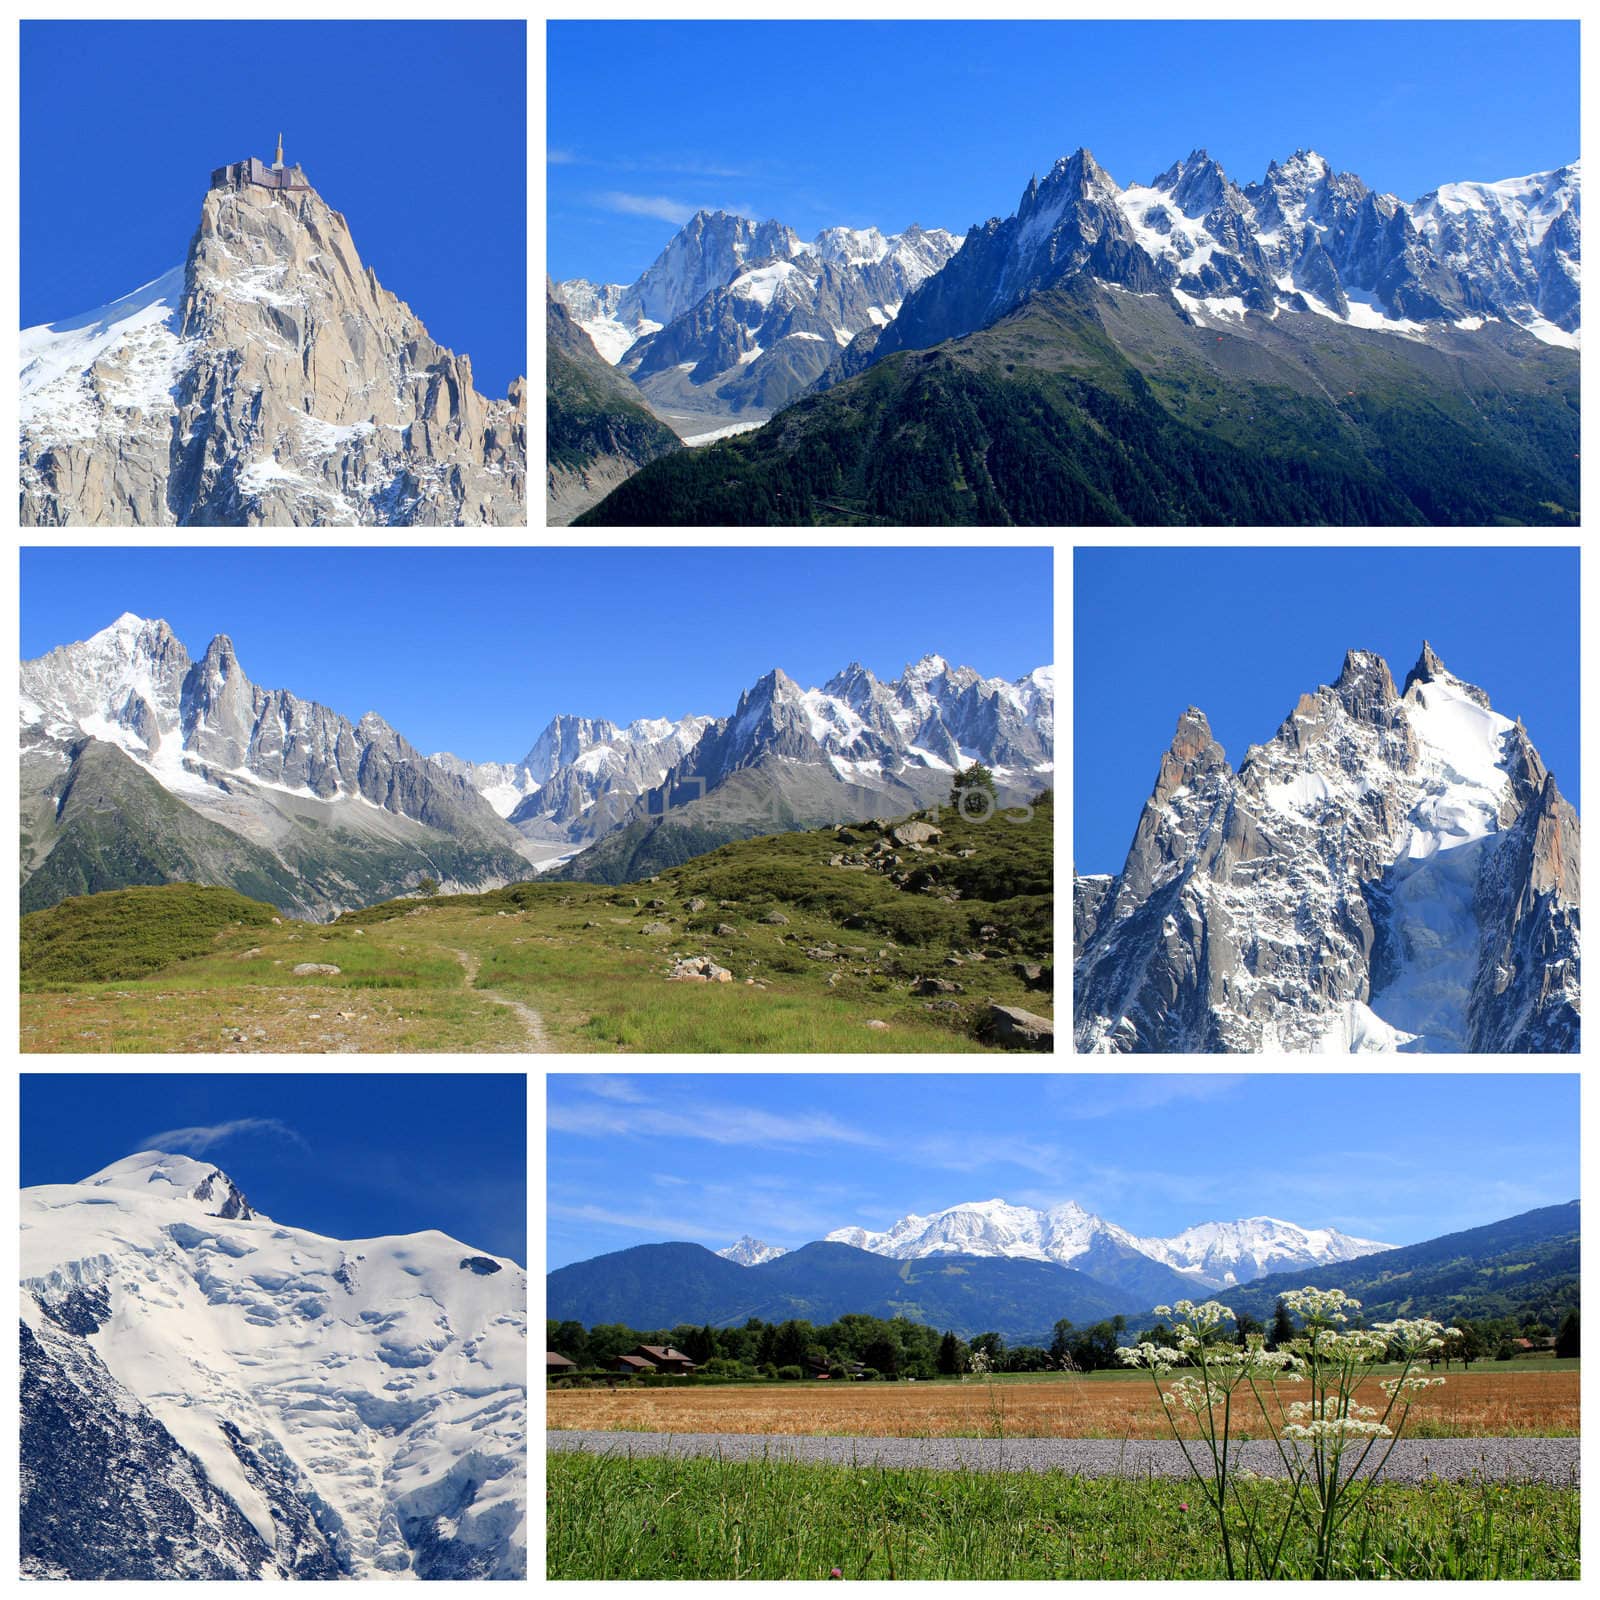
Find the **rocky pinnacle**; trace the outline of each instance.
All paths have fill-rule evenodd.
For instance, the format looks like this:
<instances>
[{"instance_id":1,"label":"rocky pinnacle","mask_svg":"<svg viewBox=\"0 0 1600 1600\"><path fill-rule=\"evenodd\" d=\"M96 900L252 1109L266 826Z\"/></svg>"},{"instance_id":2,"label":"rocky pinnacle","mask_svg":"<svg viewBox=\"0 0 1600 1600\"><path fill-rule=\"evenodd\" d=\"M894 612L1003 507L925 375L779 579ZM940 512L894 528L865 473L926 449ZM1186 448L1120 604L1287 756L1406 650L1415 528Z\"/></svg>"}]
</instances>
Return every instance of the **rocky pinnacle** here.
<instances>
[{"instance_id":1,"label":"rocky pinnacle","mask_svg":"<svg viewBox=\"0 0 1600 1600\"><path fill-rule=\"evenodd\" d=\"M205 197L183 269L99 313L112 337L88 347L73 344L68 323L25 333L25 350L39 350L32 392L24 370L22 513L23 525L315 526L320 525L520 526L526 522L525 380L516 379L503 400L485 399L475 387L470 359L436 343L418 316L361 262L345 219L312 188L276 189L241 180L234 166L220 170ZM52 359L65 370L46 382Z\"/></svg>"}]
</instances>

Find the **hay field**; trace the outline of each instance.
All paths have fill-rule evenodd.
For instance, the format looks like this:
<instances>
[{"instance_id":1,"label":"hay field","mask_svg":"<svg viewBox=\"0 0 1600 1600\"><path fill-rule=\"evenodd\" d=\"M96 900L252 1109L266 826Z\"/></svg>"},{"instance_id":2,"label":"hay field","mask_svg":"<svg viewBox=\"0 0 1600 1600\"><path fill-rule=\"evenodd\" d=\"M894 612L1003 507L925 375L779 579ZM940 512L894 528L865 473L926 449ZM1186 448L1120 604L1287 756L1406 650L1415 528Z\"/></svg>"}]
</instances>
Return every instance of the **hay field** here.
<instances>
[{"instance_id":1,"label":"hay field","mask_svg":"<svg viewBox=\"0 0 1600 1600\"><path fill-rule=\"evenodd\" d=\"M676 1388L556 1389L547 1394L547 1426L558 1429L610 1429L640 1431L820 1435L974 1437L1167 1438L1163 1409L1146 1374L1105 1374L1092 1376L909 1383L780 1383ZM1561 1370L1519 1371L1490 1363L1466 1372L1451 1371L1443 1388L1428 1392L1413 1410L1405 1432L1412 1437L1570 1436L1579 1433L1579 1372L1575 1366ZM1252 1399L1245 1395L1247 1433L1255 1423L1258 1436L1267 1436ZM1385 1398L1371 1381L1358 1396L1364 1404L1385 1405ZM1304 1386L1282 1386L1283 1402L1305 1397Z\"/></svg>"}]
</instances>

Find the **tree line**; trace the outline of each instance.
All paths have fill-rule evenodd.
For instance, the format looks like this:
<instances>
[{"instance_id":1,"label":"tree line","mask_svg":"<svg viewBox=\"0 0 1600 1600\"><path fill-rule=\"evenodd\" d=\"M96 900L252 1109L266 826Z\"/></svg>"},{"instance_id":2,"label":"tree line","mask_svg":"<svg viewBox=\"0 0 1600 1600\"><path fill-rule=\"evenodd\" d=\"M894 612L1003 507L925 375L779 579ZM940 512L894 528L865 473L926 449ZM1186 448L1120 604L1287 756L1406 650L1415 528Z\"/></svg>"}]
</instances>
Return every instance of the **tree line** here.
<instances>
[{"instance_id":1,"label":"tree line","mask_svg":"<svg viewBox=\"0 0 1600 1600\"><path fill-rule=\"evenodd\" d=\"M1078 1328L1069 1318L1056 1321L1049 1344L1010 1343L997 1331L986 1331L969 1340L901 1317L886 1319L864 1314L848 1314L822 1326L800 1318L770 1323L754 1316L738 1327L680 1324L664 1329L637 1329L621 1324L599 1324L589 1329L576 1320L547 1321L547 1348L568 1358L582 1371L608 1371L619 1357L644 1344L673 1346L691 1359L704 1377L726 1380L801 1379L825 1370L831 1377L926 1381L976 1371L1011 1373L1063 1371L1084 1373L1120 1367L1117 1347L1143 1341L1173 1346L1176 1337L1164 1321L1134 1333L1122 1315ZM1510 1360L1525 1352L1516 1341L1554 1339L1553 1354L1566 1358L1579 1355L1579 1315L1572 1309L1554 1332L1542 1323L1499 1317L1458 1322L1465 1337L1450 1350L1450 1361ZM1241 1344L1258 1333L1273 1350L1299 1336L1300 1328L1281 1301L1269 1323L1240 1312L1233 1331Z\"/></svg>"}]
</instances>

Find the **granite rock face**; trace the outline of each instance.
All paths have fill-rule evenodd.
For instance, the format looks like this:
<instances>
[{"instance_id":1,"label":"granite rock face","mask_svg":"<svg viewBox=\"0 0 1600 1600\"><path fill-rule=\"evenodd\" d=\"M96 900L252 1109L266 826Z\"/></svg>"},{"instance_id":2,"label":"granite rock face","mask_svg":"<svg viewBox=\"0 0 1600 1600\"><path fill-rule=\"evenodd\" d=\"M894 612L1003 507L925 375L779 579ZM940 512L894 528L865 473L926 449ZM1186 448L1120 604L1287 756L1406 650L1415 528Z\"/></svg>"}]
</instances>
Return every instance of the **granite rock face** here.
<instances>
[{"instance_id":1,"label":"granite rock face","mask_svg":"<svg viewBox=\"0 0 1600 1600\"><path fill-rule=\"evenodd\" d=\"M502 400L485 399L475 388L470 359L434 342L419 317L362 264L345 219L311 187L280 190L241 180L236 166L220 170L206 196L185 264L113 305L23 333L21 519L28 526L524 525L526 521L526 384L518 378Z\"/></svg>"},{"instance_id":2,"label":"granite rock face","mask_svg":"<svg viewBox=\"0 0 1600 1600\"><path fill-rule=\"evenodd\" d=\"M1194 707L1181 717L1120 875L1079 880L1075 893L1075 1046L1089 1052L1372 1051L1571 1052L1579 1036L1579 823L1521 727L1493 711L1485 692L1454 677L1428 645L1398 693L1383 659L1352 650L1336 683L1303 696L1271 742L1251 748L1236 771Z\"/></svg>"}]
</instances>

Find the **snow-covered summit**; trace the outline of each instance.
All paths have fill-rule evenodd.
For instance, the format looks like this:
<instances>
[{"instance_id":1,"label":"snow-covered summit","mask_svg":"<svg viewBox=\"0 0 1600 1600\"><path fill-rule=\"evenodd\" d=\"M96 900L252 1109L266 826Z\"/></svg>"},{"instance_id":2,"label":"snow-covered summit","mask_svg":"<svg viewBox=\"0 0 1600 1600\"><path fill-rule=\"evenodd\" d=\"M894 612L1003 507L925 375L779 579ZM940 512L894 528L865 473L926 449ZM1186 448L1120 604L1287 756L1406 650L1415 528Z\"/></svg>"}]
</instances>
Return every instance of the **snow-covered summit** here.
<instances>
[{"instance_id":1,"label":"snow-covered summit","mask_svg":"<svg viewBox=\"0 0 1600 1600\"><path fill-rule=\"evenodd\" d=\"M788 1253L784 1247L771 1245L746 1234L728 1246L714 1253L741 1266L754 1266L776 1259Z\"/></svg>"},{"instance_id":2,"label":"snow-covered summit","mask_svg":"<svg viewBox=\"0 0 1600 1600\"><path fill-rule=\"evenodd\" d=\"M1185 712L1141 814L1123 870L1112 884L1075 889L1077 1041L1083 1050L1562 1051L1577 1048L1579 990L1577 820L1522 726L1494 710L1485 691L1453 674L1427 643L1399 690L1380 655L1351 649L1335 682L1303 695L1272 739L1249 748L1235 771L1198 712Z\"/></svg>"},{"instance_id":3,"label":"snow-covered summit","mask_svg":"<svg viewBox=\"0 0 1600 1600\"><path fill-rule=\"evenodd\" d=\"M23 1312L55 1399L88 1426L111 1428L134 1407L173 1436L256 1533L240 1547L238 1577L521 1577L526 1559L526 1273L519 1265L436 1231L343 1241L254 1214L230 1179L211 1164L178 1154L141 1151L77 1183L28 1188L21 1193ZM177 1565L183 1530L170 1528ZM310 1557L338 1571L303 1569Z\"/></svg>"},{"instance_id":4,"label":"snow-covered summit","mask_svg":"<svg viewBox=\"0 0 1600 1600\"><path fill-rule=\"evenodd\" d=\"M1104 1219L1070 1200L1044 1210L996 1199L961 1203L929 1215L909 1214L882 1231L847 1226L830 1232L825 1238L900 1260L952 1254L1009 1257L1096 1269L1100 1251L1131 1253L1170 1267L1203 1287L1215 1288L1250 1281L1270 1272L1340 1262L1393 1247L1387 1244L1349 1237L1330 1228L1308 1229L1266 1217L1198 1224L1169 1238L1143 1237Z\"/></svg>"}]
</instances>

